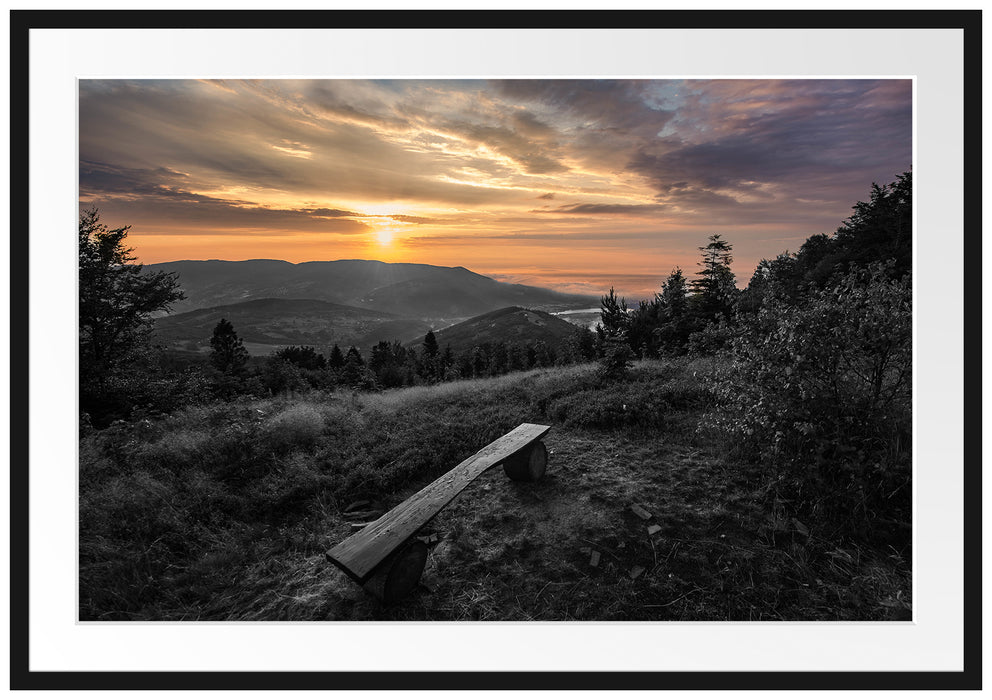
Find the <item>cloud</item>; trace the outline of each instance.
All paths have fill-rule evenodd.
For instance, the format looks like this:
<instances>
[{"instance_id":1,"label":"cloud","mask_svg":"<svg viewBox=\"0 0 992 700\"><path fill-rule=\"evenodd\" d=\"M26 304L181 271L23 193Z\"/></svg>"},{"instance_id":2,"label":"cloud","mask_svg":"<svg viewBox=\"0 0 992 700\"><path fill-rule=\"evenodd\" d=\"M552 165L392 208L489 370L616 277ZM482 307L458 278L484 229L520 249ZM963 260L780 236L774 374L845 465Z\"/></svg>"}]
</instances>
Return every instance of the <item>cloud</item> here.
<instances>
[{"instance_id":1,"label":"cloud","mask_svg":"<svg viewBox=\"0 0 992 700\"><path fill-rule=\"evenodd\" d=\"M284 208L262 207L241 199L227 199L200 194L175 185L189 179L187 175L164 168L146 169L118 167L109 164L84 161L80 169L81 206L86 209L92 206L113 211L117 216L144 221L153 220L166 227L193 223L220 229L255 229L261 231L283 228L299 231L327 232L355 234L371 230L366 224L349 218L361 215L347 210L320 208Z\"/></svg>"},{"instance_id":2,"label":"cloud","mask_svg":"<svg viewBox=\"0 0 992 700\"><path fill-rule=\"evenodd\" d=\"M785 209L803 195L839 202L862 196L872 180L888 181L909 167L912 126L910 81L689 81L685 87L692 92L679 117L687 126L657 142L641 144L631 155L627 168L644 176L657 192L657 201L695 211L700 206L715 207L722 213L730 208L747 217L760 212L776 217L775 210L753 205L756 200L775 200Z\"/></svg>"},{"instance_id":3,"label":"cloud","mask_svg":"<svg viewBox=\"0 0 992 700\"><path fill-rule=\"evenodd\" d=\"M213 183L280 193L292 192L304 199L318 200L327 197L363 199L396 198L474 205L497 201L506 194L480 187L457 176L465 166L478 168L481 181L493 174L482 169L502 168L505 175L514 174L502 163L478 156L469 163L448 153L419 153L410 148L414 132L379 131L372 127L404 128L410 121L396 116L371 114L370 109L392 109L386 100L363 97L363 120L340 120L328 111L334 92L323 88L323 107L306 103L307 95L319 91L320 84L276 81L259 83L233 82L223 86L189 81L82 81L80 99L80 155L83 160L109 162L125 167L161 167L192 173ZM552 171L558 168L551 158L536 150L513 154L535 171ZM481 130L475 135L480 140L488 135L508 149L528 150L524 140L513 141L513 133ZM364 92L350 81L333 83L338 90L347 82L352 93L380 94L383 90L368 84ZM272 144L308 152L310 158L290 157ZM353 116L359 108L344 104L342 110ZM438 177L448 175L452 180L439 184Z\"/></svg>"},{"instance_id":4,"label":"cloud","mask_svg":"<svg viewBox=\"0 0 992 700\"><path fill-rule=\"evenodd\" d=\"M404 223L423 224L431 223L435 224L440 223L445 223L441 220L436 218L408 215L390 215L388 218Z\"/></svg>"},{"instance_id":5,"label":"cloud","mask_svg":"<svg viewBox=\"0 0 992 700\"><path fill-rule=\"evenodd\" d=\"M662 212L664 207L657 205L636 205L593 203L577 203L557 207L552 209L539 209L531 211L538 213L595 215L653 215Z\"/></svg>"},{"instance_id":6,"label":"cloud","mask_svg":"<svg viewBox=\"0 0 992 700\"><path fill-rule=\"evenodd\" d=\"M350 217L360 217L364 215L351 211L338 209L320 208L305 208L303 209L299 210L312 216L329 218Z\"/></svg>"},{"instance_id":7,"label":"cloud","mask_svg":"<svg viewBox=\"0 0 992 700\"><path fill-rule=\"evenodd\" d=\"M639 80L608 80L534 79L530 80L497 80L491 82L497 91L504 96L527 103L535 112L546 111L558 115L558 119L574 125L592 126L599 129L650 135L659 131L676 115L673 111L658 108L650 104L646 93L655 88L655 81Z\"/></svg>"},{"instance_id":8,"label":"cloud","mask_svg":"<svg viewBox=\"0 0 992 700\"><path fill-rule=\"evenodd\" d=\"M407 80L391 80L81 80L79 95L80 198L124 219L159 231L281 233L288 231L362 233L390 221L418 227L409 245L435 251L449 244L471 266L473 241L559 248L563 260L587 251L627 245L633 261L645 245L678 240L690 251L714 229L731 239L771 241L836 229L856 201L867 198L870 182L889 182L912 164L912 82L907 80ZM431 236L434 227L444 226L445 236Z\"/></svg>"}]
</instances>

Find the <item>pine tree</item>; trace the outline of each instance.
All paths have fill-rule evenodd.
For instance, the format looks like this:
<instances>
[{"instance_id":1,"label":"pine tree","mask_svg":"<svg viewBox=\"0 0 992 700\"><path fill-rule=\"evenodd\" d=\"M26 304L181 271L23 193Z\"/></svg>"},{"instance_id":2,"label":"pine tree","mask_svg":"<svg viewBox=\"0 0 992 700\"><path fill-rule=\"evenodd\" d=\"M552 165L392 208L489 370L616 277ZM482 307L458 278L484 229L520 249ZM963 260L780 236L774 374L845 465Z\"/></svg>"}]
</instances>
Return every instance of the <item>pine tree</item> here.
<instances>
[{"instance_id":1,"label":"pine tree","mask_svg":"<svg viewBox=\"0 0 992 700\"><path fill-rule=\"evenodd\" d=\"M611 287L608 295L601 297L601 322L602 334L609 336L616 336L628 329L629 325L628 308L624 297L617 298L613 287Z\"/></svg>"},{"instance_id":2,"label":"pine tree","mask_svg":"<svg viewBox=\"0 0 992 700\"><path fill-rule=\"evenodd\" d=\"M440 377L438 370L439 346L433 331L429 330L425 336L422 346L421 369L421 376L427 381L432 383Z\"/></svg>"},{"instance_id":3,"label":"pine tree","mask_svg":"<svg viewBox=\"0 0 992 700\"><path fill-rule=\"evenodd\" d=\"M429 359L432 360L438 355L439 347L436 337L432 330L429 330L425 336L423 343L423 355L425 361Z\"/></svg>"},{"instance_id":4,"label":"pine tree","mask_svg":"<svg viewBox=\"0 0 992 700\"><path fill-rule=\"evenodd\" d=\"M216 369L227 374L234 374L240 372L248 362L249 354L234 329L233 324L222 318L214 329L210 343L212 348L211 363Z\"/></svg>"},{"instance_id":5,"label":"pine tree","mask_svg":"<svg viewBox=\"0 0 992 700\"><path fill-rule=\"evenodd\" d=\"M356 347L351 347L346 354L344 364L340 373L340 383L350 388L355 389L367 388L368 382L371 372L366 371L364 365L364 361Z\"/></svg>"},{"instance_id":6,"label":"pine tree","mask_svg":"<svg viewBox=\"0 0 992 700\"><path fill-rule=\"evenodd\" d=\"M670 274L662 286L661 293L656 295L660 310L666 319L681 318L686 314L688 307L687 282L680 267L676 267Z\"/></svg>"},{"instance_id":7,"label":"pine tree","mask_svg":"<svg viewBox=\"0 0 992 700\"><path fill-rule=\"evenodd\" d=\"M332 348L328 362L329 367L334 370L338 370L344 366L345 362L344 356L339 346L336 343Z\"/></svg>"},{"instance_id":8,"label":"pine tree","mask_svg":"<svg viewBox=\"0 0 992 700\"><path fill-rule=\"evenodd\" d=\"M722 316L730 316L737 296L736 279L730 265L733 261L731 244L721 239L719 234L710 235L708 245L699 248L702 254L702 262L696 263L703 269L698 273L699 277L691 282L690 286L695 294L694 299L698 312L707 320L716 320Z\"/></svg>"},{"instance_id":9,"label":"pine tree","mask_svg":"<svg viewBox=\"0 0 992 700\"><path fill-rule=\"evenodd\" d=\"M352 361L359 366L364 366L365 362L359 350L355 346L351 346L345 356L345 365Z\"/></svg>"}]
</instances>

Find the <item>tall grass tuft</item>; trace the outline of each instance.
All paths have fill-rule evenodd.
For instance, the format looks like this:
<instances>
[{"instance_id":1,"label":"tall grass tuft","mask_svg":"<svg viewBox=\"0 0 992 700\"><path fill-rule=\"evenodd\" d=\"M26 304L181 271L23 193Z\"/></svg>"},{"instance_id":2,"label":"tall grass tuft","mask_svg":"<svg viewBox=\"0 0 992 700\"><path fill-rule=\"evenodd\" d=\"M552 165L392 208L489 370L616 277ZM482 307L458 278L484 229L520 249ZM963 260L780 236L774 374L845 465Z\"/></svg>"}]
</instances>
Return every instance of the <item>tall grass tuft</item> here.
<instances>
[{"instance_id":1,"label":"tall grass tuft","mask_svg":"<svg viewBox=\"0 0 992 700\"><path fill-rule=\"evenodd\" d=\"M263 438L269 442L273 449L280 450L285 450L297 447L308 447L313 445L322 433L325 427L325 418L316 407L308 403L303 402L285 407L266 421L263 426Z\"/></svg>"}]
</instances>

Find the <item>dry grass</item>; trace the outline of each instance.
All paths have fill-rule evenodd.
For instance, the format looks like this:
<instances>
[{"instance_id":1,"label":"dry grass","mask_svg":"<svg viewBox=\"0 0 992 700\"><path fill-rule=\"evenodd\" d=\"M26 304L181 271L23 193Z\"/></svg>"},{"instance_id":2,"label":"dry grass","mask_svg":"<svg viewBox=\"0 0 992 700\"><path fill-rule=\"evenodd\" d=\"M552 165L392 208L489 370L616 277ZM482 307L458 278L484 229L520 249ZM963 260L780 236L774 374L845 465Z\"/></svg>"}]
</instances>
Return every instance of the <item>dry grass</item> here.
<instances>
[{"instance_id":1,"label":"dry grass","mask_svg":"<svg viewBox=\"0 0 992 700\"><path fill-rule=\"evenodd\" d=\"M592 366L538 370L495 378L368 394L314 394L297 400L275 399L191 408L158 421L111 428L86 437L81 445L81 614L84 619L191 620L776 620L904 619L911 608L909 535L901 548L879 551L832 540L784 518L742 468L728 462L721 444L694 428L707 405L701 365L641 363L624 385L599 385ZM498 468L483 475L424 529L441 537L431 549L421 587L396 606L380 606L324 559L323 553L351 533L342 509L353 500L368 498L379 511L390 508L482 446L523 421L551 423L549 473L535 485L509 481ZM637 502L653 515L641 521L628 507ZM602 553L598 567L589 566L591 550Z\"/></svg>"}]
</instances>

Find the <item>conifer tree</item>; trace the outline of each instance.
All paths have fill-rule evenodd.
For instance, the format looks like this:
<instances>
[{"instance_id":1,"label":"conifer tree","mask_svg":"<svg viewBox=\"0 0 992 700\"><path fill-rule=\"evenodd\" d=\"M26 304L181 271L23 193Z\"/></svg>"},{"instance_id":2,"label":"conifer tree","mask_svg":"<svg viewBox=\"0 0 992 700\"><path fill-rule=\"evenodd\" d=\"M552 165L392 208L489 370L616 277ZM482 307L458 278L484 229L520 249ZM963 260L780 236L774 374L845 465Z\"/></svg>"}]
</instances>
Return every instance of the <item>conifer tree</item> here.
<instances>
[{"instance_id":1,"label":"conifer tree","mask_svg":"<svg viewBox=\"0 0 992 700\"><path fill-rule=\"evenodd\" d=\"M212 348L211 363L219 371L229 374L237 373L244 368L247 363L249 355L242 342L235 331L232 323L222 318L214 329L210 343Z\"/></svg>"},{"instance_id":2,"label":"conifer tree","mask_svg":"<svg viewBox=\"0 0 992 700\"><path fill-rule=\"evenodd\" d=\"M707 245L699 248L702 254L702 261L697 264L702 268L697 279L693 280L690 284L695 296L695 304L700 314L707 320L715 320L722 316L730 316L737 296L736 279L730 265L733 261L731 244L721 238L718 233L709 237Z\"/></svg>"},{"instance_id":3,"label":"conifer tree","mask_svg":"<svg viewBox=\"0 0 992 700\"><path fill-rule=\"evenodd\" d=\"M337 370L343 367L345 363L345 358L339 346L335 344L332 349L329 357L328 364L331 369Z\"/></svg>"}]
</instances>

